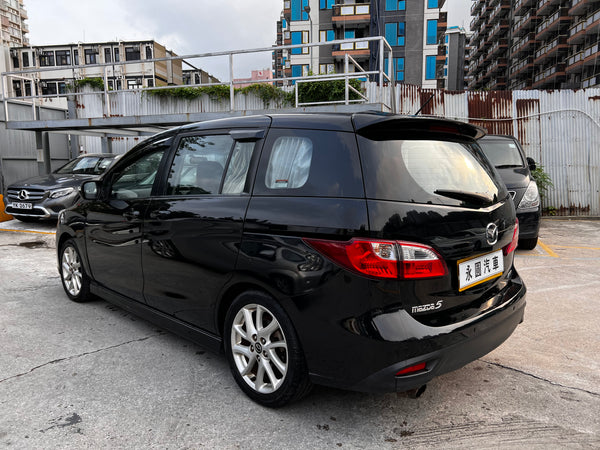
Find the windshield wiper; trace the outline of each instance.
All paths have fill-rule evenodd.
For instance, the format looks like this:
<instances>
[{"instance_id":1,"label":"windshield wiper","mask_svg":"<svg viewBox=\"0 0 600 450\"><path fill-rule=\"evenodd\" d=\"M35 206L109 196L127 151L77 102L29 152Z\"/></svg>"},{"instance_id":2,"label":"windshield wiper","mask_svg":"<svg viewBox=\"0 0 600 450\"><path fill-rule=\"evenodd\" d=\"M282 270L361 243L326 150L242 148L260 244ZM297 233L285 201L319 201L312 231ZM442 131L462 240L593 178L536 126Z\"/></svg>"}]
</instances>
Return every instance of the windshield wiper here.
<instances>
[{"instance_id":1,"label":"windshield wiper","mask_svg":"<svg viewBox=\"0 0 600 450\"><path fill-rule=\"evenodd\" d=\"M495 199L495 195L493 198L487 195L482 194L473 192L462 191L458 190L450 190L438 189L433 192L438 195L463 201L467 203L475 204L481 206L492 204Z\"/></svg>"},{"instance_id":2,"label":"windshield wiper","mask_svg":"<svg viewBox=\"0 0 600 450\"><path fill-rule=\"evenodd\" d=\"M504 164L506 165L500 165L494 167L498 169L509 168L519 168L523 167L522 165L508 164Z\"/></svg>"}]
</instances>

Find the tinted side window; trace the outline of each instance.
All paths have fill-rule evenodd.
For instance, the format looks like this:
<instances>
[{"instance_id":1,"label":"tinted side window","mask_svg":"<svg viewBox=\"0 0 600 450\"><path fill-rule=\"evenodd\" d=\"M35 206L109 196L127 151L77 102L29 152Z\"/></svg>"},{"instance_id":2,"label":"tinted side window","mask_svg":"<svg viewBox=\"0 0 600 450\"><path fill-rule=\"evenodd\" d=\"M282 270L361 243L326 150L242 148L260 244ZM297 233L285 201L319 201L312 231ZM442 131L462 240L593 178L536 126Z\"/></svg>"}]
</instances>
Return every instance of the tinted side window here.
<instances>
[{"instance_id":1,"label":"tinted side window","mask_svg":"<svg viewBox=\"0 0 600 450\"><path fill-rule=\"evenodd\" d=\"M429 203L461 206L463 201L436 194L438 190L469 192L484 195L492 199L504 198L506 193L502 183L497 177L496 173L483 156L468 145L454 142L431 140L393 140L375 141L359 136L360 153L365 177L365 186L367 197L374 199L421 203Z\"/></svg>"},{"instance_id":2,"label":"tinted side window","mask_svg":"<svg viewBox=\"0 0 600 450\"><path fill-rule=\"evenodd\" d=\"M167 180L167 195L185 195L218 194L226 165L234 142L230 135L210 135L208 136L191 136L183 137L180 141Z\"/></svg>"},{"instance_id":3,"label":"tinted side window","mask_svg":"<svg viewBox=\"0 0 600 450\"><path fill-rule=\"evenodd\" d=\"M126 199L143 198L150 197L154 182L162 159L165 152L170 146L166 144L163 145L157 144L150 147L139 157L129 164L118 170L113 179L110 194L111 198Z\"/></svg>"},{"instance_id":4,"label":"tinted side window","mask_svg":"<svg viewBox=\"0 0 600 450\"><path fill-rule=\"evenodd\" d=\"M265 143L254 188L254 195L311 196L357 198L364 197L360 164L354 134L341 132L287 129L271 129Z\"/></svg>"}]
</instances>

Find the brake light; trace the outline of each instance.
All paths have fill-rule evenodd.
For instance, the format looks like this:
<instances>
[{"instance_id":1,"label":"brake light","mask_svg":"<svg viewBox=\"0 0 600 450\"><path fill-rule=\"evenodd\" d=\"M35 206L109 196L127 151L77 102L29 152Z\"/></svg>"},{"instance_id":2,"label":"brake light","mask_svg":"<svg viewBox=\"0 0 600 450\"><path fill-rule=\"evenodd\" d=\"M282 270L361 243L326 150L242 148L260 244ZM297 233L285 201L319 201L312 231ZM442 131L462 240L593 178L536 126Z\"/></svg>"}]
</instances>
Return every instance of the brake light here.
<instances>
[{"instance_id":1,"label":"brake light","mask_svg":"<svg viewBox=\"0 0 600 450\"><path fill-rule=\"evenodd\" d=\"M426 367L426 363L424 362L411 366L410 366L401 370L396 373L396 376L404 375L417 372L425 369Z\"/></svg>"},{"instance_id":2,"label":"brake light","mask_svg":"<svg viewBox=\"0 0 600 450\"><path fill-rule=\"evenodd\" d=\"M401 241L389 241L354 239L345 242L310 239L304 239L307 244L336 263L348 269L360 274L376 278L383 278L390 279L397 278L404 279L427 278L443 276L447 273L446 265L439 255L430 247L425 245Z\"/></svg>"},{"instance_id":3,"label":"brake light","mask_svg":"<svg viewBox=\"0 0 600 450\"><path fill-rule=\"evenodd\" d=\"M516 249L518 245L519 233L519 226L518 219L516 219L513 235L511 242L506 246L503 249L503 253L505 256L509 254Z\"/></svg>"}]
</instances>

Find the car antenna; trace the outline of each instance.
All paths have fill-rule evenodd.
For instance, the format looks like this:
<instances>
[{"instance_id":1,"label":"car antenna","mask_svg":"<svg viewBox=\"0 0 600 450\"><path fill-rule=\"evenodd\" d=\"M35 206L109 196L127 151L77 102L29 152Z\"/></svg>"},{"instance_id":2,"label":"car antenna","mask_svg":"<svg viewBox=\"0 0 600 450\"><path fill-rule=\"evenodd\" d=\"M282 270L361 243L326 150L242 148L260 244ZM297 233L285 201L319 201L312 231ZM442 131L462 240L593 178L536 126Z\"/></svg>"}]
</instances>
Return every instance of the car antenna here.
<instances>
[{"instance_id":1,"label":"car antenna","mask_svg":"<svg viewBox=\"0 0 600 450\"><path fill-rule=\"evenodd\" d=\"M428 103L434 98L435 94L432 94L428 99L414 115L415 116L419 115L419 114Z\"/></svg>"}]
</instances>

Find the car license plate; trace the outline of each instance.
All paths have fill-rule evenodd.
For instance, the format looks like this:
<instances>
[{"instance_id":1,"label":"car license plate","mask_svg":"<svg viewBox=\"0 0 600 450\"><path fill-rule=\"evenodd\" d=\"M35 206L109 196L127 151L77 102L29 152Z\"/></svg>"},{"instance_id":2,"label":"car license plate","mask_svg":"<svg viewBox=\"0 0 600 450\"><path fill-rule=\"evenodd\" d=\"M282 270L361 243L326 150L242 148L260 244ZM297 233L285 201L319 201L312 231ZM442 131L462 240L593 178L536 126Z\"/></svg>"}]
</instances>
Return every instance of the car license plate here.
<instances>
[{"instance_id":1,"label":"car license plate","mask_svg":"<svg viewBox=\"0 0 600 450\"><path fill-rule=\"evenodd\" d=\"M501 276L503 272L503 257L502 250L498 250L490 253L473 258L458 261L459 291L461 291L494 278Z\"/></svg>"},{"instance_id":2,"label":"car license plate","mask_svg":"<svg viewBox=\"0 0 600 450\"><path fill-rule=\"evenodd\" d=\"M33 209L33 204L31 203L12 203L12 205L11 206L16 209L24 209L29 210Z\"/></svg>"}]
</instances>

